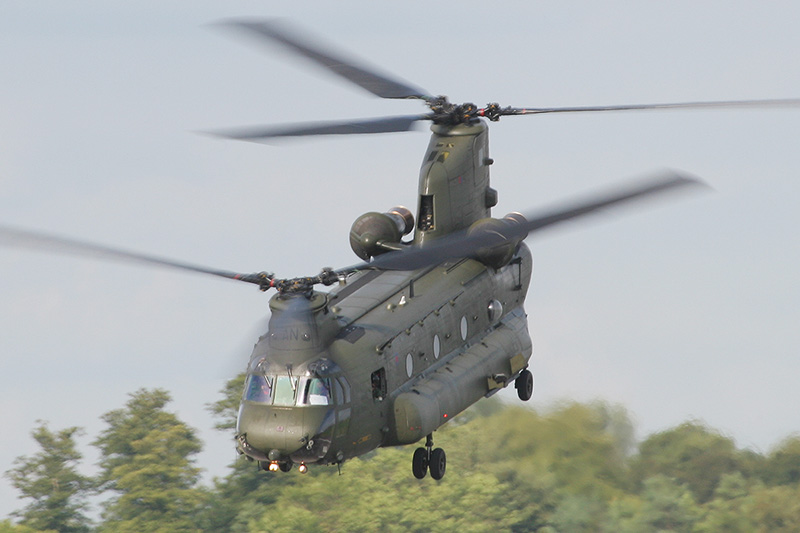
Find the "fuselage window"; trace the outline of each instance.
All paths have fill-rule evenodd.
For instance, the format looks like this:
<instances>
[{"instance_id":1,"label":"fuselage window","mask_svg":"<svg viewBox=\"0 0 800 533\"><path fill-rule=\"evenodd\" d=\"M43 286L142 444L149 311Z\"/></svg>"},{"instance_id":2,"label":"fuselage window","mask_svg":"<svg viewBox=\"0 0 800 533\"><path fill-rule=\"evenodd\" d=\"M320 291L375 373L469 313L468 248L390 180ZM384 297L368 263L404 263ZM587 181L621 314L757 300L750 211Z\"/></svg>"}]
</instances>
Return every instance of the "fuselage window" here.
<instances>
[{"instance_id":1,"label":"fuselage window","mask_svg":"<svg viewBox=\"0 0 800 533\"><path fill-rule=\"evenodd\" d=\"M254 374L248 375L248 382L245 391L245 400L264 403L270 403L272 398L272 377Z\"/></svg>"},{"instance_id":2,"label":"fuselage window","mask_svg":"<svg viewBox=\"0 0 800 533\"><path fill-rule=\"evenodd\" d=\"M386 395L387 389L385 368L380 368L371 374L372 395L375 400L382 400Z\"/></svg>"},{"instance_id":3,"label":"fuselage window","mask_svg":"<svg viewBox=\"0 0 800 533\"><path fill-rule=\"evenodd\" d=\"M465 316L462 316L460 326L460 332L462 340L466 340L468 333L468 324L467 320Z\"/></svg>"},{"instance_id":4,"label":"fuselage window","mask_svg":"<svg viewBox=\"0 0 800 533\"><path fill-rule=\"evenodd\" d=\"M295 392L297 388L297 379L286 376L277 376L274 392L274 404L277 405L290 406L295 404Z\"/></svg>"},{"instance_id":5,"label":"fuselage window","mask_svg":"<svg viewBox=\"0 0 800 533\"><path fill-rule=\"evenodd\" d=\"M422 195L420 198L420 206L418 220L418 229L422 231L428 231L436 229L435 227L433 197L432 195Z\"/></svg>"},{"instance_id":6,"label":"fuselage window","mask_svg":"<svg viewBox=\"0 0 800 533\"><path fill-rule=\"evenodd\" d=\"M514 283L513 290L521 290L522 286L522 262L521 258L517 257L511 261L512 268L512 272L514 277Z\"/></svg>"},{"instance_id":7,"label":"fuselage window","mask_svg":"<svg viewBox=\"0 0 800 533\"><path fill-rule=\"evenodd\" d=\"M317 378L303 378L300 383L300 393L298 396L298 405L329 405L331 402L331 391L329 379L325 378L321 379Z\"/></svg>"},{"instance_id":8,"label":"fuselage window","mask_svg":"<svg viewBox=\"0 0 800 533\"><path fill-rule=\"evenodd\" d=\"M434 335L433 342L433 349L434 357L438 359L439 355L440 355L441 345L440 340L438 335Z\"/></svg>"}]
</instances>

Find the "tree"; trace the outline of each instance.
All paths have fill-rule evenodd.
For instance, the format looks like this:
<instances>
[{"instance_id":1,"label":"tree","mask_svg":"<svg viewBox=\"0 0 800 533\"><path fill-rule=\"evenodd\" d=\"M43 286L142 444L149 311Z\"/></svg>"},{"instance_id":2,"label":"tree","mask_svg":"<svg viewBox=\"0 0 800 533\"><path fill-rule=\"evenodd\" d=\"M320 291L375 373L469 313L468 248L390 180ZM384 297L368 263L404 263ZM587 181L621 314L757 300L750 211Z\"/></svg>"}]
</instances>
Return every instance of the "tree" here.
<instances>
[{"instance_id":1,"label":"tree","mask_svg":"<svg viewBox=\"0 0 800 533\"><path fill-rule=\"evenodd\" d=\"M723 475L715 494L714 499L707 503L703 511L703 517L695 528L698 533L712 533L723 531L730 533L745 533L757 530L753 509L755 504L752 494L762 491L763 487L760 483L756 484L747 481L740 472Z\"/></svg>"},{"instance_id":2,"label":"tree","mask_svg":"<svg viewBox=\"0 0 800 533\"><path fill-rule=\"evenodd\" d=\"M663 475L657 475L645 480L643 484L644 488L641 496L643 503L638 512L630 522L621 524L620 531L658 531L662 532L673 531L691 531L700 516L700 510L697 506L691 493L686 487Z\"/></svg>"},{"instance_id":3,"label":"tree","mask_svg":"<svg viewBox=\"0 0 800 533\"><path fill-rule=\"evenodd\" d=\"M800 530L800 489L796 486L777 486L775 487L765 487L752 493L752 506L750 510L750 517L757 526L755 531L767 533L794 533Z\"/></svg>"},{"instance_id":4,"label":"tree","mask_svg":"<svg viewBox=\"0 0 800 533\"><path fill-rule=\"evenodd\" d=\"M206 500L205 492L198 487L199 469L195 467L192 457L200 451L202 445L193 430L180 421L175 414L165 411L164 407L170 400L169 393L160 389L148 390L142 389L130 395L125 408L106 413L102 418L109 426L94 443L101 452L99 481L103 490L117 494L105 505L100 531L129 532L165 532L196 531L200 529L197 518Z\"/></svg>"},{"instance_id":5,"label":"tree","mask_svg":"<svg viewBox=\"0 0 800 533\"><path fill-rule=\"evenodd\" d=\"M83 512L86 508L85 498L92 484L90 479L80 474L76 469L82 455L76 449L74 437L82 431L75 426L56 432L49 430L46 423L39 421L39 426L32 431L32 435L41 449L38 454L16 458L15 467L5 473L13 485L25 498L33 501L22 510L13 514L21 519L22 524L37 530L51 530L63 533L79 533L89 531L89 521Z\"/></svg>"},{"instance_id":6,"label":"tree","mask_svg":"<svg viewBox=\"0 0 800 533\"><path fill-rule=\"evenodd\" d=\"M458 531L464 533L491 531L511 531L512 525L520 520L519 513L508 504L512 488L489 473L470 470L466 465L469 461L454 455L448 465L448 475L441 483L428 478L419 481L411 477L409 448L392 448L349 461L343 465L343 475L303 477L293 486L285 487L277 496L276 503L263 507L260 517L249 522L249 531L294 532L338 532L443 532ZM460 428L448 429L437 432L437 445L454 450Z\"/></svg>"},{"instance_id":7,"label":"tree","mask_svg":"<svg viewBox=\"0 0 800 533\"><path fill-rule=\"evenodd\" d=\"M763 466L763 472L762 476L765 482L770 485L783 485L798 484L800 481L800 437L793 436L786 439L777 446L767 457Z\"/></svg>"},{"instance_id":8,"label":"tree","mask_svg":"<svg viewBox=\"0 0 800 533\"><path fill-rule=\"evenodd\" d=\"M660 474L673 479L680 484L685 484L692 492L699 503L705 503L711 499L722 476L739 470L742 456L736 449L732 440L697 422L686 422L677 427L650 436L640 445L638 458L634 461L633 469L636 480L641 488L643 480Z\"/></svg>"},{"instance_id":9,"label":"tree","mask_svg":"<svg viewBox=\"0 0 800 533\"><path fill-rule=\"evenodd\" d=\"M224 388L220 392L223 397L219 400L211 404L207 404L207 408L218 420L214 428L222 431L232 431L235 429L239 405L241 401L246 374L242 373L227 381Z\"/></svg>"},{"instance_id":10,"label":"tree","mask_svg":"<svg viewBox=\"0 0 800 533\"><path fill-rule=\"evenodd\" d=\"M0 523L0 533L59 533L54 530L41 531L43 530L37 530L24 525L11 523L9 520L2 520Z\"/></svg>"}]
</instances>

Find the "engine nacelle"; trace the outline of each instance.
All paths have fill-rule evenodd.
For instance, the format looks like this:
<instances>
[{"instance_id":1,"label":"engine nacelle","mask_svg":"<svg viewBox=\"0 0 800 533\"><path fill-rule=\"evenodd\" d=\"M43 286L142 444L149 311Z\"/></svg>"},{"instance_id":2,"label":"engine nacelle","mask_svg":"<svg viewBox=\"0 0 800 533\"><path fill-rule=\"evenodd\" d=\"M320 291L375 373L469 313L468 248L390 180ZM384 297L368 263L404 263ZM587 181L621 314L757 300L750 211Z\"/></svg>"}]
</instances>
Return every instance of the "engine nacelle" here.
<instances>
[{"instance_id":1,"label":"engine nacelle","mask_svg":"<svg viewBox=\"0 0 800 533\"><path fill-rule=\"evenodd\" d=\"M401 206L393 208L386 213L370 212L359 217L352 225L349 238L351 247L358 257L366 261L371 258L386 252L399 249L402 237L412 231L414 227L414 217L410 210Z\"/></svg>"},{"instance_id":2,"label":"engine nacelle","mask_svg":"<svg viewBox=\"0 0 800 533\"><path fill-rule=\"evenodd\" d=\"M488 266L498 269L508 264L514 255L518 245L524 237L517 239L505 239L499 244L495 246L479 249L476 254L478 260ZM500 228L505 228L509 225L526 223L526 219L520 213L511 213L502 219L488 218L479 220L472 224L468 230L468 235L473 235L477 233L496 233Z\"/></svg>"}]
</instances>

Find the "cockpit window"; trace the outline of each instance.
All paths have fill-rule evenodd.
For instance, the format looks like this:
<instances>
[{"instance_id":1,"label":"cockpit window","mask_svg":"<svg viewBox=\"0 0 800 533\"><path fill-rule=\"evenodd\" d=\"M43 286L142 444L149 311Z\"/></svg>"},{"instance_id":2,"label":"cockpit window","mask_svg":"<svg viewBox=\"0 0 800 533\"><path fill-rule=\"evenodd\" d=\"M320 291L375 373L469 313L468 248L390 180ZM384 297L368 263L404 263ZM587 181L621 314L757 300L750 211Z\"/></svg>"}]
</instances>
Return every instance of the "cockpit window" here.
<instances>
[{"instance_id":1,"label":"cockpit window","mask_svg":"<svg viewBox=\"0 0 800 533\"><path fill-rule=\"evenodd\" d=\"M327 405L331 404L331 393L330 380L327 378L302 378L300 385L300 393L298 396L298 405Z\"/></svg>"},{"instance_id":2,"label":"cockpit window","mask_svg":"<svg viewBox=\"0 0 800 533\"><path fill-rule=\"evenodd\" d=\"M306 406L329 405L349 403L349 385L344 392L340 381L333 377L318 377L313 374L307 374L299 378L291 376L255 373L249 373L246 379L244 389L243 400L279 406ZM333 389L334 384L336 388L335 395ZM344 377L339 377L346 383Z\"/></svg>"},{"instance_id":3,"label":"cockpit window","mask_svg":"<svg viewBox=\"0 0 800 533\"><path fill-rule=\"evenodd\" d=\"M272 398L272 388L273 378L267 376L255 374L248 375L248 382L245 388L245 399L250 401L266 403L270 403Z\"/></svg>"},{"instance_id":4,"label":"cockpit window","mask_svg":"<svg viewBox=\"0 0 800 533\"><path fill-rule=\"evenodd\" d=\"M295 393L297 389L297 378L285 376L277 376L274 393L274 405L290 406L295 404Z\"/></svg>"}]
</instances>

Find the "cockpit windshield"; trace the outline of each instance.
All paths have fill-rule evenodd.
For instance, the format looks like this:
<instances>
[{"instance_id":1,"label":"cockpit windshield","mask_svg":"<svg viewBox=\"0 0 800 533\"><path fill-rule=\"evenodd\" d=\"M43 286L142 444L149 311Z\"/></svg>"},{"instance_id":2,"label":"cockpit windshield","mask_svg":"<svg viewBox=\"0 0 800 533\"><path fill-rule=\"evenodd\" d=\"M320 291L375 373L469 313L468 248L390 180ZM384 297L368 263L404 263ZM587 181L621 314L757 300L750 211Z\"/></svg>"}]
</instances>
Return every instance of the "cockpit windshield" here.
<instances>
[{"instance_id":1,"label":"cockpit windshield","mask_svg":"<svg viewBox=\"0 0 800 533\"><path fill-rule=\"evenodd\" d=\"M306 406L333 405L331 382L331 378L303 377L299 378L287 376L280 376L253 374L249 374L246 381L244 399L248 401L284 406Z\"/></svg>"},{"instance_id":2,"label":"cockpit windshield","mask_svg":"<svg viewBox=\"0 0 800 533\"><path fill-rule=\"evenodd\" d=\"M327 378L301 378L300 391L298 395L298 405L327 405L331 404L331 393L330 380Z\"/></svg>"},{"instance_id":3,"label":"cockpit windshield","mask_svg":"<svg viewBox=\"0 0 800 533\"><path fill-rule=\"evenodd\" d=\"M245 388L245 399L251 401L265 403L270 403L272 399L272 394L273 378L274 377L254 374L250 374Z\"/></svg>"},{"instance_id":4,"label":"cockpit windshield","mask_svg":"<svg viewBox=\"0 0 800 533\"><path fill-rule=\"evenodd\" d=\"M295 401L295 393L297 389L297 379L289 376L278 376L275 389L274 402L275 405L288 406L294 405Z\"/></svg>"}]
</instances>

